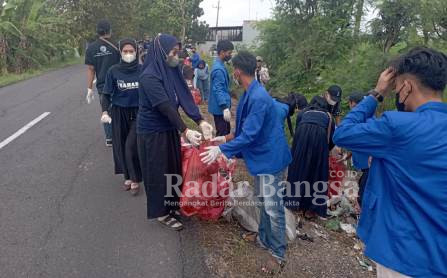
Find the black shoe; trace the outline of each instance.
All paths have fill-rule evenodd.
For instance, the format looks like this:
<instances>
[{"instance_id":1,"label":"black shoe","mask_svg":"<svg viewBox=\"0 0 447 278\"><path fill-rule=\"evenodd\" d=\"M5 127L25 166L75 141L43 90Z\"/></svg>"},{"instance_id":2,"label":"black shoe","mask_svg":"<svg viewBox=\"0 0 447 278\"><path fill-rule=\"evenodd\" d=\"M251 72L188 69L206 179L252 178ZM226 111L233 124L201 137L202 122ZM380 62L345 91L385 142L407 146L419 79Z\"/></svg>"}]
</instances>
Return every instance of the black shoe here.
<instances>
[{"instance_id":1,"label":"black shoe","mask_svg":"<svg viewBox=\"0 0 447 278\"><path fill-rule=\"evenodd\" d=\"M106 139L105 145L108 147L112 147L112 139Z\"/></svg>"}]
</instances>

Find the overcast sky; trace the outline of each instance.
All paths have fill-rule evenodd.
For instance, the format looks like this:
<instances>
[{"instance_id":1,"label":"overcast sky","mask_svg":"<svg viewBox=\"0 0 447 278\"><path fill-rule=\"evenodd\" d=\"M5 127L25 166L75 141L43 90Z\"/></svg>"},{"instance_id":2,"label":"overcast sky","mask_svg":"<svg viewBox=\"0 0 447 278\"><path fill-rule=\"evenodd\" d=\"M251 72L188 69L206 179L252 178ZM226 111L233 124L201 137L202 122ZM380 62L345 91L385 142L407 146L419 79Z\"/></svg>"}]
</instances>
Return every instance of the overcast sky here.
<instances>
[{"instance_id":1,"label":"overcast sky","mask_svg":"<svg viewBox=\"0 0 447 278\"><path fill-rule=\"evenodd\" d=\"M272 10L275 0L220 0L220 6L221 6L219 18L219 26L233 26L242 25L243 20L256 20L265 19L271 17ZM218 0L205 0L200 4L204 11L204 15L199 19L205 21L212 27L216 26L217 9L212 7L217 7Z\"/></svg>"}]
</instances>

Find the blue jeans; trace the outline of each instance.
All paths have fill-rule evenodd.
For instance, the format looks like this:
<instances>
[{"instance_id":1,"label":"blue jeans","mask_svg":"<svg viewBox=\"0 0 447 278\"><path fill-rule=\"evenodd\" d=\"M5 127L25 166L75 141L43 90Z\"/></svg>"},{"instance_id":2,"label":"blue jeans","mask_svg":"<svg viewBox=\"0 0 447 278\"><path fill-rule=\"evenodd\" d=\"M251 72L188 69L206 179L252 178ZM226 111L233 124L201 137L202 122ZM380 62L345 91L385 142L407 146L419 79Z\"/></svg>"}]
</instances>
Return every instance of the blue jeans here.
<instances>
[{"instance_id":1,"label":"blue jeans","mask_svg":"<svg viewBox=\"0 0 447 278\"><path fill-rule=\"evenodd\" d=\"M103 126L105 134L106 140L112 140L112 125L107 123L103 123ZM101 99L102 99L101 94L103 93L99 92L99 97L101 108L102 110ZM109 113L110 115L110 110Z\"/></svg>"},{"instance_id":2,"label":"blue jeans","mask_svg":"<svg viewBox=\"0 0 447 278\"><path fill-rule=\"evenodd\" d=\"M264 246L271 252L274 257L281 260L285 260L286 244L287 246L286 237L286 233L285 212L283 200L281 196L285 186L280 186L279 182L283 181L284 175L284 171L271 175L260 175L255 177L255 191L261 203L260 212L260 221L258 233L259 235L259 239ZM281 191L281 195L277 193Z\"/></svg>"},{"instance_id":3,"label":"blue jeans","mask_svg":"<svg viewBox=\"0 0 447 278\"><path fill-rule=\"evenodd\" d=\"M201 93L202 100L204 101L208 101L209 91L209 80L207 79L203 80L199 79L197 79L197 86Z\"/></svg>"}]
</instances>

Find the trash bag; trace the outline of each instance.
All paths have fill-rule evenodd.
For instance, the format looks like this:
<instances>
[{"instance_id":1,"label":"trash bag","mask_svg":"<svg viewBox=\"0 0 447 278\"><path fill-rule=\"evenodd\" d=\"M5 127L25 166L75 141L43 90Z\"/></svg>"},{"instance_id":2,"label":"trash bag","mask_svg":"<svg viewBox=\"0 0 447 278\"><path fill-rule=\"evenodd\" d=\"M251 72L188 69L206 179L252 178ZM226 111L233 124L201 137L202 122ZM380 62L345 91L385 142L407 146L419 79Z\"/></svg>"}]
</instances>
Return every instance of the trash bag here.
<instances>
[{"instance_id":1,"label":"trash bag","mask_svg":"<svg viewBox=\"0 0 447 278\"><path fill-rule=\"evenodd\" d=\"M228 197L230 185L232 179L232 175L236 166L234 161L226 161L223 157L219 157L217 161L209 165L202 163L200 153L205 152L205 148L214 144L208 142L201 144L199 148L186 144L182 144L182 165L183 176L182 195L180 199L180 210L182 214L189 217L195 215L204 220L217 220L221 215L224 210L226 201Z\"/></svg>"},{"instance_id":2,"label":"trash bag","mask_svg":"<svg viewBox=\"0 0 447 278\"><path fill-rule=\"evenodd\" d=\"M191 92L193 96L195 104L197 105L201 104L202 99L201 97L200 90L195 88L194 88L190 90L192 91Z\"/></svg>"},{"instance_id":3,"label":"trash bag","mask_svg":"<svg viewBox=\"0 0 447 278\"><path fill-rule=\"evenodd\" d=\"M258 206L258 199L255 195L253 188L246 183L241 183L239 187L230 193L223 216L228 222L234 221L238 222L245 230L252 232L258 232L258 229L260 221L260 210ZM289 242L294 241L297 236L296 225L297 227L296 219L293 213L285 207L286 231L286 235Z\"/></svg>"},{"instance_id":4,"label":"trash bag","mask_svg":"<svg viewBox=\"0 0 447 278\"><path fill-rule=\"evenodd\" d=\"M342 182L344 178L346 175L346 169L347 171L345 164L342 162L337 162L338 158L335 156L330 156L329 159L329 183L328 195L329 199L333 198L333 197L341 195L341 188Z\"/></svg>"}]
</instances>

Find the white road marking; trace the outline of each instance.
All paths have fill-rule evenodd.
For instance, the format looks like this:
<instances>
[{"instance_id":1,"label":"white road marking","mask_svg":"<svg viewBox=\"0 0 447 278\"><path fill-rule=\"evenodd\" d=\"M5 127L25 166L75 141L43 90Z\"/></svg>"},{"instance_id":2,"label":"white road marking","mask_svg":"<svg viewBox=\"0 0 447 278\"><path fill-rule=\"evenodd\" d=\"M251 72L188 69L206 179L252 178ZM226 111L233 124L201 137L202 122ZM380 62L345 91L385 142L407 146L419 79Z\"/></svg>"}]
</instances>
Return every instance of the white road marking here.
<instances>
[{"instance_id":1,"label":"white road marking","mask_svg":"<svg viewBox=\"0 0 447 278\"><path fill-rule=\"evenodd\" d=\"M45 112L27 124L12 135L1 142L0 143L0 150L4 147L23 134L29 129L45 118L52 113L48 112Z\"/></svg>"}]
</instances>

